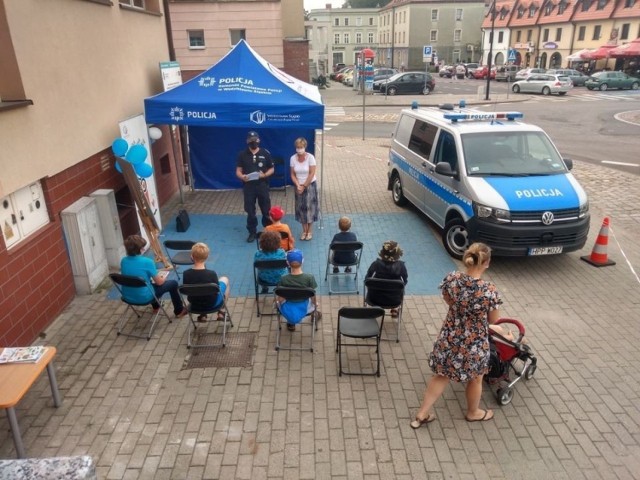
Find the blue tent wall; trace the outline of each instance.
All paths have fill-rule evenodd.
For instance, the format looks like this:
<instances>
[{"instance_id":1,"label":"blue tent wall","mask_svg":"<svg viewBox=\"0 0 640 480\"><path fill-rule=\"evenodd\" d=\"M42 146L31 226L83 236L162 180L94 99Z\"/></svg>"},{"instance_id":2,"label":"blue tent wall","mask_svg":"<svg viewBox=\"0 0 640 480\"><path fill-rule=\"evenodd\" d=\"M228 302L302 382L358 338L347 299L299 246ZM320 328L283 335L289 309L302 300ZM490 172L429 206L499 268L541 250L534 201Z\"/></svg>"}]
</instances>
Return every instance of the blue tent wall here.
<instances>
[{"instance_id":1,"label":"blue tent wall","mask_svg":"<svg viewBox=\"0 0 640 480\"><path fill-rule=\"evenodd\" d=\"M192 173L195 189L232 189L241 188L241 183L235 176L237 154L246 146L246 137L248 130L231 128L189 127L189 133ZM253 129L260 134L261 146L269 150L273 158L280 157L285 160L284 171L288 175L289 158L295 153L294 140L299 137L304 137L308 143L307 151L313 154L315 150L314 135L314 130L270 129ZM282 186L282 182L272 179L270 183L272 187ZM287 176L287 184L291 185L291 181Z\"/></svg>"}]
</instances>

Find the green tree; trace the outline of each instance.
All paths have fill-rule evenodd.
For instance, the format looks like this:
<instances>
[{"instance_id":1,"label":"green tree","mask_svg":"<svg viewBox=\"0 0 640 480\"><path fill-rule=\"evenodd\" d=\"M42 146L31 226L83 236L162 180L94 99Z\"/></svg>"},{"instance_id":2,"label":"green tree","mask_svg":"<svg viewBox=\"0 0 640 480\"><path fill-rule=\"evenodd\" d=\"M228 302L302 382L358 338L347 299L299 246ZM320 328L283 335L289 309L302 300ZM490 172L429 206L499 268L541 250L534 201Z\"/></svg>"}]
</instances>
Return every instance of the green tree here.
<instances>
[{"instance_id":1,"label":"green tree","mask_svg":"<svg viewBox=\"0 0 640 480\"><path fill-rule=\"evenodd\" d=\"M342 8L379 8L383 7L388 4L390 0L347 0L343 3Z\"/></svg>"}]
</instances>

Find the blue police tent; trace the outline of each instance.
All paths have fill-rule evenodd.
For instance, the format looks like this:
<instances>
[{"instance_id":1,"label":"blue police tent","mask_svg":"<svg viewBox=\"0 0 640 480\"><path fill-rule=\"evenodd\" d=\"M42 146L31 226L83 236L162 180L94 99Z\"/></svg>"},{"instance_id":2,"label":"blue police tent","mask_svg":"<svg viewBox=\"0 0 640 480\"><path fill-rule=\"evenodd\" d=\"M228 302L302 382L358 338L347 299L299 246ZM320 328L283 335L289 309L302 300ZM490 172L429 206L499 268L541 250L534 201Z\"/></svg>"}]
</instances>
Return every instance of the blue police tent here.
<instances>
[{"instance_id":1,"label":"blue police tent","mask_svg":"<svg viewBox=\"0 0 640 480\"><path fill-rule=\"evenodd\" d=\"M184 84L144 100L145 116L147 124L167 124L188 126L190 166L195 189L233 189L242 187L235 175L236 158L239 151L246 147L246 134L252 129L260 134L262 146L270 151L274 159L279 158L285 160L280 172L288 176L288 161L295 151L294 140L299 137L306 137L309 151L315 153L315 129L324 128L324 107L318 88L295 78L276 68L257 54L245 41L241 41L212 67ZM272 181L272 186L283 186L280 178L280 184Z\"/></svg>"}]
</instances>

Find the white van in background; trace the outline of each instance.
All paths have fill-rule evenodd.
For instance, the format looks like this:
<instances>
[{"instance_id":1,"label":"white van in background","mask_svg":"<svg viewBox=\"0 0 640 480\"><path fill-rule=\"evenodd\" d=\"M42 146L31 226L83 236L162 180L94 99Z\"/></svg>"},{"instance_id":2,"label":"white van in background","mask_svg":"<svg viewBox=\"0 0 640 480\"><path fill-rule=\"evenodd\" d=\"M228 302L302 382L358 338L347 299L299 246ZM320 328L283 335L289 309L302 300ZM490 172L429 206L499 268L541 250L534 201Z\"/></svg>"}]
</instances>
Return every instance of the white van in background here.
<instances>
[{"instance_id":1,"label":"white van in background","mask_svg":"<svg viewBox=\"0 0 640 480\"><path fill-rule=\"evenodd\" d=\"M569 171L574 163L569 159L563 159L551 140L540 127L516 121L524 116L517 112L487 112L444 105L439 107L403 109L395 128L389 154L388 187L396 204L412 203L440 227L445 248L452 257L460 258L470 244L477 241L489 244L495 255L518 256L557 254L582 249L587 239L590 219L587 195Z\"/></svg>"}]
</instances>

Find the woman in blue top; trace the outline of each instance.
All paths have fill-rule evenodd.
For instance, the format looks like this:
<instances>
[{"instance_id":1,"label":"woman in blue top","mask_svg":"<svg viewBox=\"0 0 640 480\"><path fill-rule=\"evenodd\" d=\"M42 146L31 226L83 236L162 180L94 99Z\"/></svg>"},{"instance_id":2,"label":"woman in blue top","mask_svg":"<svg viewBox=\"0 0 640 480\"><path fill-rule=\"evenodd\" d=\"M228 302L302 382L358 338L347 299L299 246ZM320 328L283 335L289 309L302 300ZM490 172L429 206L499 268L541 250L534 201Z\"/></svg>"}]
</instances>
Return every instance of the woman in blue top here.
<instances>
[{"instance_id":1,"label":"woman in blue top","mask_svg":"<svg viewBox=\"0 0 640 480\"><path fill-rule=\"evenodd\" d=\"M259 242L260 249L255 253L254 260L286 260L286 253L281 247L281 237L279 233L275 231L265 231L260 235ZM289 273L285 267L280 269L263 269L259 271L258 276L260 281L273 286L277 285L282 275ZM269 288L263 285L263 294Z\"/></svg>"},{"instance_id":2,"label":"woman in blue top","mask_svg":"<svg viewBox=\"0 0 640 480\"><path fill-rule=\"evenodd\" d=\"M151 258L141 255L142 249L146 246L147 242L144 238L138 235L131 235L125 240L124 244L127 256L121 259L121 273L124 275L136 276L144 279L146 283L152 287L157 298L161 298L167 291L171 297L174 309L174 314L179 318L185 316L187 313L178 290L178 283L174 280L166 280L166 277L158 273L155 263ZM131 287L123 287L123 295L126 299L142 303L147 302L151 302L153 309L157 311L160 307L152 297L151 293L148 289Z\"/></svg>"}]
</instances>

